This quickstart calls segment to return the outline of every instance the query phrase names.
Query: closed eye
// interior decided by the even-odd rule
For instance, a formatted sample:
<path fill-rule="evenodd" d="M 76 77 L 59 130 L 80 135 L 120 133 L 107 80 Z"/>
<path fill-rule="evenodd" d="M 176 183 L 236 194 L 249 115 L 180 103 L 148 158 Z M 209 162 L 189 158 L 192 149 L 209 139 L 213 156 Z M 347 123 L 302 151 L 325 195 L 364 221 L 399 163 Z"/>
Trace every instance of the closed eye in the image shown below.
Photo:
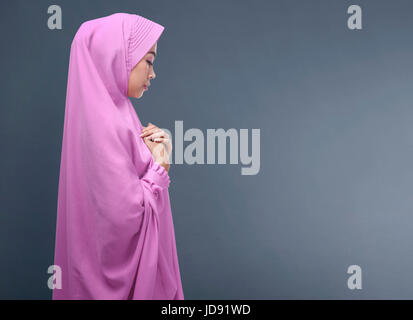
<path fill-rule="evenodd" d="M 153 66 L 153 63 L 152 62 L 147 60 L 148 64 L 152 66 Z"/>

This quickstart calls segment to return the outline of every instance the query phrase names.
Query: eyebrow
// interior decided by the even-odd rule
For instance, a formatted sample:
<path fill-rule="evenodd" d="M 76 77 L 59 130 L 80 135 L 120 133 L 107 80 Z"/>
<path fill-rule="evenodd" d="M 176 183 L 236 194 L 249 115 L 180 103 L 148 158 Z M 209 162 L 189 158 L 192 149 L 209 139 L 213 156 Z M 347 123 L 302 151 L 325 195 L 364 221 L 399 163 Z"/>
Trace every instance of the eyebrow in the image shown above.
<path fill-rule="evenodd" d="M 150 54 L 152 53 L 154 56 L 155 57 L 156 57 L 156 53 L 154 51 L 151 51 L 147 53 Z"/>

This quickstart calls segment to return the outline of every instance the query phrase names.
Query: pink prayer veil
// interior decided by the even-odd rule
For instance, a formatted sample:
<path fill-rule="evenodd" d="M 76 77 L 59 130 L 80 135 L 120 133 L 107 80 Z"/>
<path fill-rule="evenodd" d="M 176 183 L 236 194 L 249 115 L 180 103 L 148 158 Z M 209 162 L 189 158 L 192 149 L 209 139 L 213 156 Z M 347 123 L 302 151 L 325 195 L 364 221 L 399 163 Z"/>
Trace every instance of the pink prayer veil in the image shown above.
<path fill-rule="evenodd" d="M 55 264 L 61 268 L 61 286 L 56 278 L 53 299 L 184 299 L 178 262 L 168 188 L 170 184 L 169 173 L 153 159 L 151 153 L 139 135 L 142 125 L 127 95 L 128 81 L 131 70 L 159 39 L 164 27 L 141 16 L 127 13 L 116 13 L 108 16 L 84 22 L 79 28 L 71 44 L 59 182 L 55 253 Z"/>

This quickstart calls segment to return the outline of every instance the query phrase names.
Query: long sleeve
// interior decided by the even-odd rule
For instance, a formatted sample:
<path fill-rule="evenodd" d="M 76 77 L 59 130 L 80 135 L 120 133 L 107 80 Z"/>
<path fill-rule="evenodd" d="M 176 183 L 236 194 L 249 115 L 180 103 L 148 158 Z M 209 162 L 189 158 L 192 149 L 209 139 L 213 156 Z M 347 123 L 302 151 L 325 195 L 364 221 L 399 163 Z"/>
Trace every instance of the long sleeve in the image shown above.
<path fill-rule="evenodd" d="M 161 196 L 163 190 L 168 188 L 170 184 L 170 180 L 169 175 L 165 168 L 156 162 L 152 160 L 149 169 L 145 174 L 141 180 L 145 184 L 143 185 L 149 189 L 152 193 L 155 200 L 152 206 L 161 211 L 165 204 L 166 199 Z"/>

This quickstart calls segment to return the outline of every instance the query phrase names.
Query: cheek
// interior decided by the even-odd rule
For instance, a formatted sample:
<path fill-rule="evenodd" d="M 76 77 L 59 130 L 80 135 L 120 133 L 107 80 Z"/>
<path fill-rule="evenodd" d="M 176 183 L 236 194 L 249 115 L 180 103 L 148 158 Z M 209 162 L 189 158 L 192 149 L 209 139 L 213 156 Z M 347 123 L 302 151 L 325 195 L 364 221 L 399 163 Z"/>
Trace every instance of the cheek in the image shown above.
<path fill-rule="evenodd" d="M 141 80 L 139 76 L 137 75 L 135 75 L 133 79 L 133 83 L 132 84 L 134 89 L 138 88 L 140 85 Z"/>
<path fill-rule="evenodd" d="M 142 80 L 145 77 L 146 71 L 141 65 L 138 65 L 133 71 L 132 77 L 131 77 L 133 81 L 132 82 L 133 87 L 136 87 L 141 86 Z"/>
<path fill-rule="evenodd" d="M 135 84 L 136 82 L 136 86 L 140 86 L 144 85 L 146 77 L 147 70 L 141 70 L 141 71 L 138 75 L 137 73 Z"/>

